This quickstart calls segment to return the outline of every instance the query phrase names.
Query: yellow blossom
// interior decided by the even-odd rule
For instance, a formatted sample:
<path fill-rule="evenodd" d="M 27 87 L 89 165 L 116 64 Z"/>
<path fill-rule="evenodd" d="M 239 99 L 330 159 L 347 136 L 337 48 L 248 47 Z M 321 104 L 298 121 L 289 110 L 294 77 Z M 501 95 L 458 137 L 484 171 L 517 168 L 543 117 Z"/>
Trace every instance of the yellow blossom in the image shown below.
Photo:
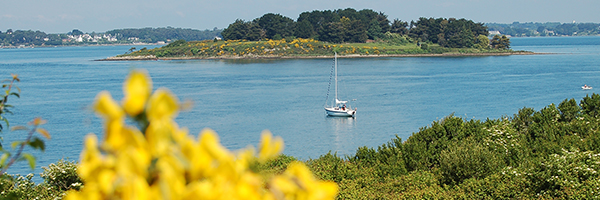
<path fill-rule="evenodd" d="M 148 104 L 148 108 L 147 113 L 149 121 L 165 118 L 171 118 L 169 119 L 175 118 L 178 112 L 179 106 L 178 98 L 177 100 L 171 93 L 168 89 L 164 88 L 159 88 L 150 98 Z"/>
<path fill-rule="evenodd" d="M 264 200 L 287 199 L 334 199 L 338 189 L 335 183 L 317 180 L 303 163 L 293 162 L 283 174 L 273 176 L 267 183 L 257 174 L 250 169 L 252 165 L 273 158 L 283 151 L 283 140 L 279 137 L 273 137 L 269 131 L 263 132 L 257 153 L 252 147 L 235 152 L 231 152 L 220 144 L 217 133 L 209 129 L 203 130 L 197 139 L 188 134 L 187 129 L 179 127 L 174 120 L 180 109 L 178 99 L 166 89 L 159 89 L 150 95 L 151 81 L 145 72 L 134 70 L 125 82 L 123 87 L 125 96 L 122 109 L 112 98 L 108 92 L 100 92 L 94 103 L 94 110 L 105 119 L 105 137 L 100 143 L 95 135 L 86 135 L 84 148 L 81 155 L 78 173 L 85 183 L 81 191 L 68 191 L 65 196 L 66 200 L 89 199 L 95 200 L 104 199 L 249 199 Z M 125 116 L 138 122 L 144 122 L 144 133 L 132 126 L 126 124 Z"/>
<path fill-rule="evenodd" d="M 126 80 L 123 86 L 124 98 L 122 103 L 124 108 L 125 112 L 130 115 L 135 116 L 142 112 L 147 100 L 150 95 L 152 88 L 152 83 L 147 74 L 147 71 L 139 70 L 133 70 L 129 76 Z"/>
<path fill-rule="evenodd" d="M 118 104 L 112 97 L 109 92 L 105 91 L 101 91 L 96 97 L 94 108 L 95 111 L 106 119 L 111 120 L 112 120 L 124 117 L 124 113 L 122 109 Z"/>

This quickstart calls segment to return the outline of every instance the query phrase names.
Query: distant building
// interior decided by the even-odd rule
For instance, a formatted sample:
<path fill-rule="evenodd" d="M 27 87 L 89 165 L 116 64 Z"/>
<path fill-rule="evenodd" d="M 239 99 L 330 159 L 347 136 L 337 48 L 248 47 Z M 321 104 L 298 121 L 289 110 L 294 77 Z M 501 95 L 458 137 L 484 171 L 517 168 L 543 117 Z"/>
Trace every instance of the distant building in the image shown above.
<path fill-rule="evenodd" d="M 222 40 L 222 38 L 218 36 L 215 36 L 214 39 L 217 40 Z"/>
<path fill-rule="evenodd" d="M 491 36 L 496 35 L 500 35 L 502 34 L 498 31 L 489 31 L 489 35 Z"/>

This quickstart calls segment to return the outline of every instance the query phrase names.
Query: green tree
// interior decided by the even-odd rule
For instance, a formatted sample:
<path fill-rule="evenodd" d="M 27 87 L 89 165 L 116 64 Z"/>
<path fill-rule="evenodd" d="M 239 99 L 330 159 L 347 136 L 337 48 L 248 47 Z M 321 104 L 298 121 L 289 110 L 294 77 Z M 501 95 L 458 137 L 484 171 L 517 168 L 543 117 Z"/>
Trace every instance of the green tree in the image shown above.
<path fill-rule="evenodd" d="M 225 40 L 239 40 L 244 39 L 254 41 L 259 40 L 265 37 L 264 33 L 256 21 L 246 22 L 240 19 L 238 19 L 221 32 L 221 34 Z"/>
<path fill-rule="evenodd" d="M 381 31 L 383 30 L 380 26 L 380 25 L 377 20 L 372 20 L 367 31 L 367 35 L 369 36 L 369 39 L 378 39 L 383 37 L 384 33 L 384 32 Z"/>
<path fill-rule="evenodd" d="M 238 19 L 233 23 L 231 24 L 221 32 L 221 34 L 225 40 L 236 40 L 245 38 L 248 31 L 247 28 L 247 22 L 244 21 L 240 19 Z"/>
<path fill-rule="evenodd" d="M 490 41 L 487 36 L 483 35 L 479 35 L 476 40 L 474 47 L 480 49 L 485 49 L 489 48 L 490 42 Z"/>
<path fill-rule="evenodd" d="M 490 42 L 490 43 L 492 47 L 493 48 L 501 50 L 505 50 L 510 49 L 510 39 L 504 35 L 500 36 L 498 35 L 494 35 L 494 36 Z"/>
<path fill-rule="evenodd" d="M 264 30 L 267 38 L 273 39 L 275 35 L 280 35 L 280 37 L 286 37 L 293 36 L 296 24 L 293 19 L 283 16 L 279 14 L 268 13 L 259 18 L 257 22 L 260 28 Z"/>
<path fill-rule="evenodd" d="M 344 41 L 345 32 L 343 28 L 343 26 L 341 22 L 338 22 L 334 23 L 329 23 L 325 26 L 321 30 L 319 33 L 319 37 L 318 39 L 322 41 L 326 41 L 336 43 L 340 43 Z"/>
<path fill-rule="evenodd" d="M 69 34 L 70 35 L 81 35 L 85 34 L 81 31 L 77 29 L 72 30 Z"/>
<path fill-rule="evenodd" d="M 346 33 L 345 41 L 343 42 L 350 42 L 365 43 L 368 38 L 367 31 L 366 33 L 366 28 L 361 22 L 357 20 L 353 20 L 348 23 L 345 33 Z"/>
<path fill-rule="evenodd" d="M 408 33 L 408 28 L 407 30 L 408 23 L 406 22 L 404 22 L 398 19 L 394 19 L 391 25 L 390 32 L 393 33 L 397 33 L 401 35 L 404 35 Z"/>
<path fill-rule="evenodd" d="M 295 36 L 299 38 L 312 38 L 316 36 L 316 33 L 311 23 L 307 20 L 304 20 L 299 22 L 298 21 L 295 32 Z"/>

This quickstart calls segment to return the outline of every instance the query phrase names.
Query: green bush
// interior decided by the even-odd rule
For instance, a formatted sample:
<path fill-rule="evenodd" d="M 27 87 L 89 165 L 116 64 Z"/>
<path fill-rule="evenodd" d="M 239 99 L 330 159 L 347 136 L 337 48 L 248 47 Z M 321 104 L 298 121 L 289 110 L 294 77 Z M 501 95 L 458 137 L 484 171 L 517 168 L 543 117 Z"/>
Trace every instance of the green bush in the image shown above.
<path fill-rule="evenodd" d="M 578 106 L 576 101 L 574 99 L 570 99 L 570 100 L 565 99 L 564 101 L 559 104 L 558 109 L 560 110 L 561 114 L 561 121 L 565 122 L 569 122 L 579 116 L 580 110 L 579 106 Z"/>
<path fill-rule="evenodd" d="M 533 199 L 533 194 L 529 188 L 529 184 L 526 173 L 522 172 L 522 170 L 510 167 L 506 167 L 499 172 L 492 174 L 483 179 L 471 178 L 466 180 L 460 185 L 453 188 L 455 194 L 460 194 L 465 199 Z"/>
<path fill-rule="evenodd" d="M 52 187 L 57 189 L 61 191 L 66 191 L 70 189 L 74 189 L 78 190 L 83 186 L 83 182 L 80 178 L 77 173 L 77 163 L 62 159 L 55 163 L 51 163 L 48 167 L 42 167 L 43 171 L 40 175 L 44 180 L 48 187 Z"/>
<path fill-rule="evenodd" d="M 580 105 L 582 109 L 582 112 L 590 116 L 595 118 L 600 117 L 600 95 L 593 93 L 591 97 L 587 95 L 581 100 Z"/>
<path fill-rule="evenodd" d="M 347 161 L 342 158 L 338 157 L 336 153 L 332 154 L 330 151 L 326 154 L 321 156 L 317 159 L 311 159 L 306 162 L 308 166 L 315 175 L 317 177 L 322 180 L 330 180 L 339 183 L 346 179 L 351 179 L 355 178 L 355 169 L 351 169 L 354 166 L 348 165 L 348 161 Z"/>
<path fill-rule="evenodd" d="M 465 141 L 452 146 L 446 150 L 442 151 L 440 158 L 440 172 L 442 176 L 442 182 L 448 184 L 453 184 L 451 185 L 462 183 L 464 180 L 472 178 L 478 179 L 482 179 L 491 174 L 496 172 L 505 165 L 505 164 L 501 157 L 494 152 L 474 141 Z"/>
<path fill-rule="evenodd" d="M 25 176 L 18 175 L 8 175 L 6 173 L 0 176 L 0 199 L 16 199 L 20 200 L 41 199 L 62 199 L 65 193 L 61 191 L 59 191 L 49 188 L 42 184 L 36 185 L 32 180 L 34 174 L 29 174 Z"/>
<path fill-rule="evenodd" d="M 375 172 L 374 172 L 377 177 L 382 180 L 386 178 L 391 178 L 396 177 L 407 174 L 406 165 L 404 161 L 404 157 L 402 148 L 402 140 L 396 134 L 396 138 L 392 139 L 392 141 L 382 145 L 376 150 L 366 147 L 359 147 L 355 156 L 349 158 L 349 161 L 361 166 L 366 167 L 370 167 L 374 168 Z"/>
<path fill-rule="evenodd" d="M 530 173 L 529 178 L 536 192 L 544 196 L 552 198 L 570 198 L 571 195 L 576 195 L 580 197 L 575 199 L 588 199 L 593 197 L 597 198 L 600 185 L 600 154 L 589 151 L 581 152 L 577 150 L 570 150 L 572 151 L 563 150 L 561 154 L 554 154 L 550 155 L 536 164 Z"/>

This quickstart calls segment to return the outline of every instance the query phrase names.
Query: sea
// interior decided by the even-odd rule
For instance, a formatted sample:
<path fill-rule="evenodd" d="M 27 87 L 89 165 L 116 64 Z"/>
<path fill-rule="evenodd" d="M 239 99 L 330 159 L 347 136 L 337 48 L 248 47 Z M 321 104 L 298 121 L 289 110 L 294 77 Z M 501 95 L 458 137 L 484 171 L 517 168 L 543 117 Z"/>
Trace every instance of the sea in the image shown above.
<path fill-rule="evenodd" d="M 44 181 L 39 177 L 43 167 L 62 159 L 78 162 L 85 135 L 93 134 L 102 139 L 103 121 L 89 108 L 99 92 L 108 90 L 118 102 L 123 98 L 122 83 L 131 69 L 146 69 L 151 76 L 154 90 L 161 87 L 168 88 L 182 101 L 193 101 L 193 108 L 178 114 L 176 121 L 181 127 L 187 127 L 189 134 L 196 136 L 204 129 L 211 129 L 217 132 L 223 146 L 233 151 L 251 146 L 257 146 L 262 132 L 267 131 L 284 139 L 285 147 L 283 153 L 303 160 L 316 159 L 328 152 L 343 157 L 353 155 L 359 147 L 376 148 L 399 136 L 404 141 L 419 130 L 451 114 L 467 120 L 482 120 L 512 117 L 520 109 L 527 107 L 537 110 L 572 98 L 578 101 L 600 90 L 600 37 L 596 36 L 568 37 L 511 38 L 511 49 L 536 52 L 541 54 L 501 56 L 338 58 L 338 95 L 340 100 L 349 100 L 348 104 L 358 110 L 355 118 L 327 117 L 323 106 L 332 103 L 334 90 L 331 75 L 333 59 L 200 60 L 142 61 L 94 61 L 127 52 L 131 48 L 155 48 L 160 46 L 84 46 L 8 49 L 0 49 L 0 80 L 9 79 L 16 73 L 21 80 L 15 84 L 20 90 L 20 98 L 11 95 L 8 100 L 13 114 L 6 114 L 11 126 L 25 125 L 38 116 L 48 121 L 42 127 L 50 133 L 52 139 L 45 139 L 45 152 L 28 149 L 24 150 L 36 156 L 36 165 L 33 171 L 25 160 L 10 167 L 7 173 L 24 175 L 33 172 L 37 183 Z M 0 133 L 5 150 L 16 152 L 10 148 L 13 141 L 25 139 L 27 132 L 5 129 Z M 595 88 L 582 91 L 584 83 Z"/>

